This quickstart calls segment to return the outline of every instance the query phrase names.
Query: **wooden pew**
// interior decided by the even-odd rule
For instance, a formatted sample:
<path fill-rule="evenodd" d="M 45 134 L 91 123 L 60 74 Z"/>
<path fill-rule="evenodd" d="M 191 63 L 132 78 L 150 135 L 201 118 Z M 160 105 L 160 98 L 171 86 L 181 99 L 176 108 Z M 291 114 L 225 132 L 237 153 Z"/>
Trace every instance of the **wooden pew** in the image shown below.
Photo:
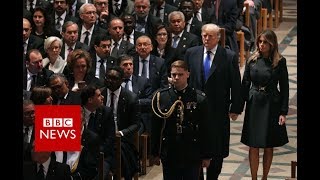
<path fill-rule="evenodd" d="M 242 31 L 238 31 L 237 34 L 237 40 L 240 41 L 239 53 L 239 57 L 240 65 L 241 66 L 243 65 L 245 61 L 244 52 L 245 52 L 244 47 L 244 33 Z M 220 39 L 219 44 L 223 47 L 225 47 L 226 37 L 225 33 L 225 29 L 224 28 L 220 28 Z"/>
<path fill-rule="evenodd" d="M 250 9 L 249 4 L 245 4 L 246 9 L 245 12 L 245 19 L 244 17 L 245 21 L 245 25 L 251 29 L 250 24 Z M 248 59 L 250 55 L 250 49 L 248 49 L 245 53 L 245 59 Z"/>
<path fill-rule="evenodd" d="M 220 46 L 225 47 L 226 38 L 225 35 L 226 37 L 225 33 L 226 35 L 225 30 L 224 28 L 220 28 L 220 38 L 219 45 L 222 45 Z"/>
<path fill-rule="evenodd" d="M 291 178 L 296 178 L 296 171 L 297 165 L 297 161 L 291 161 Z"/>
<path fill-rule="evenodd" d="M 242 67 L 244 65 L 245 61 L 245 53 L 244 40 L 245 36 L 244 38 L 244 31 L 243 33 L 241 30 L 236 32 L 237 34 L 237 41 L 239 41 L 239 55 L 240 67 Z"/>
<path fill-rule="evenodd" d="M 246 9 L 244 13 L 245 17 L 244 20 L 245 18 L 245 25 L 248 27 L 250 27 L 250 9 L 249 4 L 247 4 L 243 5 L 247 8 Z"/>
<path fill-rule="evenodd" d="M 108 179 L 109 180 L 113 180 L 113 174 L 114 175 L 116 175 L 117 179 L 114 179 L 115 180 L 121 180 L 121 136 L 117 135 L 116 134 L 115 141 L 115 148 L 116 150 L 115 155 L 116 165 L 115 172 L 109 174 Z"/>
<path fill-rule="evenodd" d="M 286 180 L 297 180 L 296 174 L 297 162 L 298 161 L 291 161 L 291 177 L 289 178 L 284 179 Z"/>
<path fill-rule="evenodd" d="M 116 136 L 115 142 L 116 150 L 115 154 L 116 162 L 116 168 L 114 173 L 116 176 L 118 178 L 113 180 L 120 180 L 122 179 L 121 164 L 121 136 L 117 135 Z M 134 144 L 138 151 L 139 151 L 139 136 L 137 131 L 134 135 Z M 138 171 L 134 176 L 134 180 L 138 180 L 139 175 Z M 111 173 L 108 178 L 110 180 L 114 179 L 112 178 L 113 174 Z"/>
<path fill-rule="evenodd" d="M 141 174 L 143 175 L 147 174 L 147 168 L 148 152 L 148 141 L 149 143 L 148 139 L 151 137 L 146 133 L 144 133 L 140 135 L 140 142 L 142 143 L 142 147 L 141 152 L 142 150 L 142 156 L 140 160 L 141 160 Z M 150 162 L 149 165 L 151 164 Z"/>
<path fill-rule="evenodd" d="M 279 0 L 279 12 L 280 10 L 279 14 L 280 13 L 279 17 L 279 21 L 282 22 L 283 20 L 283 0 Z"/>
<path fill-rule="evenodd" d="M 267 29 L 267 9 L 265 8 L 261 8 L 260 11 L 260 17 L 257 22 L 257 29 L 256 33 L 257 31 L 256 38 L 263 30 Z"/>

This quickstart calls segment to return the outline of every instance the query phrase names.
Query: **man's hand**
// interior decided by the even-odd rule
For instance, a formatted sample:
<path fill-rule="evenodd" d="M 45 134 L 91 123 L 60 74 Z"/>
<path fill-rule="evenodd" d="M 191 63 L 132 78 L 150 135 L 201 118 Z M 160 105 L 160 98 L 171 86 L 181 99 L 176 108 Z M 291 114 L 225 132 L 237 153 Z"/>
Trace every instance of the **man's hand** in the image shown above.
<path fill-rule="evenodd" d="M 100 13 L 99 20 L 105 23 L 106 23 L 106 20 L 109 14 L 108 10 L 104 10 L 106 11 L 103 11 Z"/>
<path fill-rule="evenodd" d="M 229 118 L 233 120 L 234 121 L 237 119 L 239 114 L 233 113 L 229 113 Z"/>
<path fill-rule="evenodd" d="M 202 167 L 204 167 L 208 168 L 210 165 L 211 159 L 205 159 L 203 160 L 202 161 Z"/>

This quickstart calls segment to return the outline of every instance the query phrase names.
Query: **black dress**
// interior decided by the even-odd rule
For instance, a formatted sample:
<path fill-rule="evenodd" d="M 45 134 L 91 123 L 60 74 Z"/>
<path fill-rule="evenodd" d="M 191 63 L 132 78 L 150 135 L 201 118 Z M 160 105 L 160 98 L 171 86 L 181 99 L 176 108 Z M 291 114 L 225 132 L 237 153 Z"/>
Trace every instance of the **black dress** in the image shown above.
<path fill-rule="evenodd" d="M 269 59 L 260 57 L 256 61 L 252 61 L 246 65 L 242 83 L 242 94 L 246 103 L 246 109 L 242 133 L 241 142 L 250 147 L 262 148 L 279 147 L 289 142 L 285 125 L 278 125 L 280 115 L 286 115 L 288 111 L 289 89 L 288 75 L 285 58 L 281 59 L 276 67 L 272 69 L 272 64 Z"/>

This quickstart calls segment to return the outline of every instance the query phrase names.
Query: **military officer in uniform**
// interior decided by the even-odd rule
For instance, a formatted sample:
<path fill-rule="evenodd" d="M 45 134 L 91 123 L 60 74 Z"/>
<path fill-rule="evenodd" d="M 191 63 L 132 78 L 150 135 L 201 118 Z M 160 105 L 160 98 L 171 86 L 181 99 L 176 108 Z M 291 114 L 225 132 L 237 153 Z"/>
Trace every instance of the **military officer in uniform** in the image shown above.
<path fill-rule="evenodd" d="M 153 120 L 152 133 L 152 148 L 151 148 L 154 164 L 160 165 L 160 158 L 162 163 L 164 180 L 198 180 L 200 167 L 208 167 L 210 163 L 211 152 L 207 148 L 206 144 L 209 130 L 207 114 L 207 99 L 204 93 L 188 86 L 187 80 L 189 76 L 187 64 L 181 60 L 171 63 L 171 76 L 173 86 L 162 89 L 155 93 L 152 99 Z"/>

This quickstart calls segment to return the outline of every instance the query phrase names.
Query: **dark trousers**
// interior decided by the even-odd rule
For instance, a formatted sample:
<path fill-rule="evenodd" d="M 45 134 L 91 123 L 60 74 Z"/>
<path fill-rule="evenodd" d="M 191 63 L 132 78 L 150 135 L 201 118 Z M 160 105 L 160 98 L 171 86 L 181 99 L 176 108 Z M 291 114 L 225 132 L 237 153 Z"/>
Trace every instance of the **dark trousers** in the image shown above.
<path fill-rule="evenodd" d="M 210 163 L 209 169 L 208 167 L 207 170 L 207 179 L 210 180 L 218 180 L 218 178 L 221 172 L 223 163 L 223 158 L 213 158 L 213 159 Z M 203 180 L 204 179 L 202 169 L 201 167 L 200 177 L 199 180 Z"/>
<path fill-rule="evenodd" d="M 195 164 L 185 167 L 175 167 L 171 166 L 169 167 L 167 163 L 163 163 L 162 165 L 163 169 L 163 176 L 164 180 L 198 180 L 199 177 L 200 161 L 199 164 Z"/>

